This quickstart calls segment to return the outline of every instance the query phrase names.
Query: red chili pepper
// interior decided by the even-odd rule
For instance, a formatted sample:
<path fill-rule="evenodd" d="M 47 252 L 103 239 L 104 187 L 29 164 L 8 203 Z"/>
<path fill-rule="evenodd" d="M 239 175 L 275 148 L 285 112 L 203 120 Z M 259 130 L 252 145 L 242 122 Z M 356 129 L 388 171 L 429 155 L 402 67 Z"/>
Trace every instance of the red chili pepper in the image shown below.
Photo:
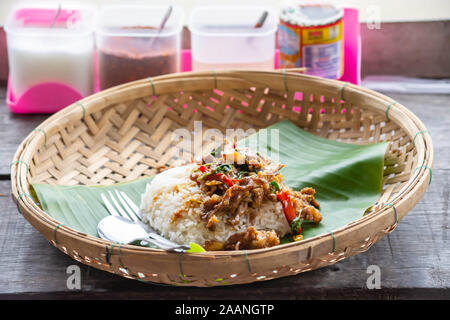
<path fill-rule="evenodd" d="M 276 195 L 278 200 L 281 201 L 281 202 L 285 216 L 289 224 L 296 218 L 296 214 L 292 205 L 291 202 L 289 195 L 286 192 L 282 191 L 278 191 Z"/>
<path fill-rule="evenodd" d="M 233 186 L 235 182 L 235 180 L 230 179 L 226 176 L 223 174 L 219 173 L 221 176 L 221 180 L 229 187 Z"/>
<path fill-rule="evenodd" d="M 208 170 L 207 169 L 205 166 L 201 165 L 202 166 L 199 166 L 198 170 L 202 172 L 203 173 L 204 173 Z"/>
<path fill-rule="evenodd" d="M 233 186 L 236 180 L 229 179 L 227 176 L 222 173 L 215 173 L 210 175 L 206 178 L 209 180 L 219 180 L 226 184 L 229 187 Z"/>

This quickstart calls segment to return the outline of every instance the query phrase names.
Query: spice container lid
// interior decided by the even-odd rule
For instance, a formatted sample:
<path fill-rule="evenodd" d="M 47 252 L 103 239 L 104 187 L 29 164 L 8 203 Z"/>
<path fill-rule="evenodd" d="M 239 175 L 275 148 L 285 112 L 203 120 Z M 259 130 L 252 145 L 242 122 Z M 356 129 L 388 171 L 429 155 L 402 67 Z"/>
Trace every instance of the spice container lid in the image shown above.
<path fill-rule="evenodd" d="M 87 36 L 92 34 L 94 30 L 93 25 L 95 11 L 93 7 L 88 5 L 81 5 L 77 3 L 64 1 L 60 6 L 57 2 L 43 1 L 29 1 L 27 2 L 22 2 L 18 5 L 14 6 L 7 18 L 5 25 L 5 30 L 7 34 L 14 35 L 31 35 L 39 37 L 45 36 L 56 37 L 79 36 Z"/>
<path fill-rule="evenodd" d="M 305 26 L 316 26 L 329 24 L 337 21 L 343 17 L 343 8 L 329 2 L 317 2 L 295 1 L 291 1 L 285 3 L 282 7 L 280 14 L 280 19 L 283 21 L 292 25 Z"/>
<path fill-rule="evenodd" d="M 96 20 L 96 31 L 99 36 L 141 37 L 167 37 L 175 35 L 181 32 L 183 25 L 183 10 L 178 6 L 172 6 L 172 11 L 162 30 L 158 30 L 162 20 L 167 12 L 169 6 L 159 5 L 108 5 L 101 10 Z"/>

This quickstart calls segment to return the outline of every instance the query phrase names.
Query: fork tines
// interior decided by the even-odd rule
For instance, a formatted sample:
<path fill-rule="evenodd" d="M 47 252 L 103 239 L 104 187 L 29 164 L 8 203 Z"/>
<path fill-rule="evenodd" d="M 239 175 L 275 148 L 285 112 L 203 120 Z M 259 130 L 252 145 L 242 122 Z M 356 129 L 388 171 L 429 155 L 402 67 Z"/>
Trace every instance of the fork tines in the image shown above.
<path fill-rule="evenodd" d="M 137 222 L 141 220 L 141 215 L 140 217 L 139 209 L 133 201 L 123 192 L 114 189 L 114 193 L 111 191 L 107 191 L 112 203 L 111 203 L 103 192 L 101 195 L 101 197 L 110 214 L 117 216 L 121 216 L 130 220 Z"/>

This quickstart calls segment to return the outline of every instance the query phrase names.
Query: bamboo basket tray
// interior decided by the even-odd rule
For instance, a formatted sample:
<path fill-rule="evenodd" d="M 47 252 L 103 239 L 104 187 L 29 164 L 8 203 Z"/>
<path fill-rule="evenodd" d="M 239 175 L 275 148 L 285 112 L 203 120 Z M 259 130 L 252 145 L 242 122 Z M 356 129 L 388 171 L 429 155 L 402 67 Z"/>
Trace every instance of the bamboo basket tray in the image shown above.
<path fill-rule="evenodd" d="M 237 71 L 190 72 L 140 80 L 109 89 L 88 97 L 56 113 L 31 132 L 18 149 L 13 160 L 11 173 L 12 195 L 20 213 L 57 248 L 81 263 L 125 277 L 147 282 L 186 286 L 213 286 L 256 282 L 292 275 L 330 265 L 355 254 L 365 251 L 384 236 L 394 230 L 397 224 L 420 199 L 431 181 L 433 154 L 432 141 L 422 122 L 404 106 L 381 94 L 347 83 L 289 72 Z M 168 156 L 172 144 L 170 132 L 181 127 L 192 129 L 194 121 L 201 120 L 204 128 L 217 128 L 223 131 L 227 128 L 264 128 L 286 117 L 314 135 L 344 142 L 362 144 L 390 141 L 386 155 L 382 194 L 370 213 L 338 230 L 301 241 L 259 250 L 197 253 L 169 253 L 161 250 L 127 245 L 122 246 L 78 232 L 49 217 L 32 199 L 29 184 L 38 182 L 53 184 L 113 184 L 155 174 L 159 168 L 172 165 L 174 160 Z M 297 101 L 296 92 L 302 92 L 302 101 Z"/>

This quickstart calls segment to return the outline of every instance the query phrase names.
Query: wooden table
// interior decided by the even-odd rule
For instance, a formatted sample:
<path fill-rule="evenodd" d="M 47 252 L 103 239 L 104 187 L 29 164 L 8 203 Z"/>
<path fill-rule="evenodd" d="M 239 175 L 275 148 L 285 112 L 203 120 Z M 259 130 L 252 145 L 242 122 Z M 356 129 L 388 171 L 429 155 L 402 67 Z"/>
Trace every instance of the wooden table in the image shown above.
<path fill-rule="evenodd" d="M 147 284 L 113 275 L 78 263 L 55 248 L 42 236 L 17 212 L 17 208 L 10 196 L 10 162 L 19 144 L 30 131 L 48 116 L 44 115 L 17 115 L 10 113 L 5 104 L 5 88 L 0 88 L 0 210 L 0 298 L 98 298 L 187 299 L 261 299 L 350 298 L 355 299 L 378 298 L 417 298 L 450 299 L 450 251 L 449 247 L 450 161 L 450 95 L 426 95 L 392 94 L 392 98 L 410 108 L 425 124 L 431 133 L 435 149 L 435 163 L 432 182 L 425 195 L 417 205 L 401 222 L 395 231 L 381 240 L 366 252 L 349 258 L 332 266 L 290 277 L 252 284 L 227 287 L 203 288 L 182 288 Z M 67 268 L 72 265 L 79 265 L 81 273 L 81 290 L 71 290 L 67 288 Z M 379 265 L 381 273 L 381 289 L 367 289 L 368 276 L 367 268 L 372 265 Z"/>

